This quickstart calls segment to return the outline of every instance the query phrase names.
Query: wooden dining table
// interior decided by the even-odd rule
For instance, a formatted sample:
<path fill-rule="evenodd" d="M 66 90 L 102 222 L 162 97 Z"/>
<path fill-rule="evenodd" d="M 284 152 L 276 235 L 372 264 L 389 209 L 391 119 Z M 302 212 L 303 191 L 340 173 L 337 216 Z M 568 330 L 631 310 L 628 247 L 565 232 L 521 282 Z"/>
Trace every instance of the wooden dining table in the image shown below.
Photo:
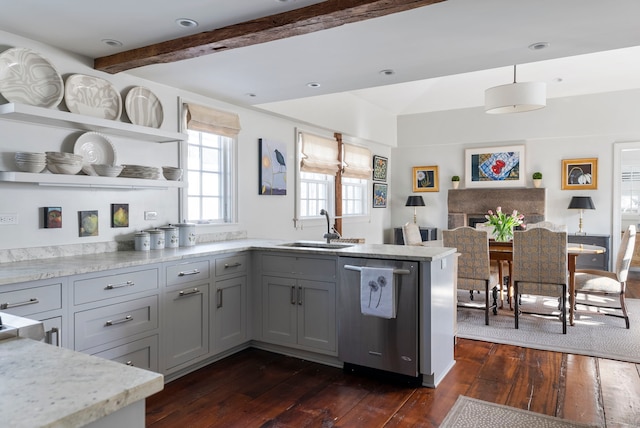
<path fill-rule="evenodd" d="M 568 261 L 567 265 L 569 276 L 569 324 L 574 326 L 575 288 L 575 281 L 576 261 L 578 256 L 586 254 L 600 254 L 605 252 L 606 248 L 601 246 L 573 243 L 567 243 L 567 257 Z M 491 261 L 498 261 L 499 278 L 504 278 L 503 262 L 507 262 L 508 266 L 509 287 L 508 288 L 508 299 L 511 309 L 511 297 L 513 297 L 513 246 L 511 241 L 507 242 L 500 242 L 490 239 L 489 244 L 489 257 Z M 500 290 L 501 304 L 501 309 L 503 306 L 503 286 Z"/>

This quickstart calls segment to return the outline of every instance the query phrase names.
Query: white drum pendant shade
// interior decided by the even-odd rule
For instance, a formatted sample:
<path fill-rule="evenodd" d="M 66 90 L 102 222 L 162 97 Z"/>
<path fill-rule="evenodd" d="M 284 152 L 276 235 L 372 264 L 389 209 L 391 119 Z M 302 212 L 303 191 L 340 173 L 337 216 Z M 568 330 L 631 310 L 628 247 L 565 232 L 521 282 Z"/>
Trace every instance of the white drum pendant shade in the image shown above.
<path fill-rule="evenodd" d="M 523 112 L 535 110 L 542 108 L 546 106 L 546 84 L 543 82 L 522 82 L 520 83 L 514 83 L 493 87 L 485 90 L 485 112 L 491 114 L 499 114 Z"/>

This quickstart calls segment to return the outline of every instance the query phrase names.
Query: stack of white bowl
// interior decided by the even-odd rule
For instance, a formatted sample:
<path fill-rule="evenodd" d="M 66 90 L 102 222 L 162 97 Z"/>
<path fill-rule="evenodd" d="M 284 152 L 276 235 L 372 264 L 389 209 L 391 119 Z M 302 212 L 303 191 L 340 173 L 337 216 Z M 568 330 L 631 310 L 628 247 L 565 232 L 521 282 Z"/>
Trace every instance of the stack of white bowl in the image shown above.
<path fill-rule="evenodd" d="M 160 169 L 156 167 L 136 165 L 131 165 L 125 164 L 123 169 L 120 175 L 122 177 L 137 178 L 152 179 L 160 179 Z"/>
<path fill-rule="evenodd" d="M 46 166 L 46 157 L 45 153 L 23 152 L 15 152 L 15 162 L 18 169 L 23 172 L 38 173 L 42 172 Z"/>
<path fill-rule="evenodd" d="M 100 176 L 113 177 L 117 177 L 121 173 L 123 169 L 122 165 L 98 164 L 92 164 L 94 171 Z"/>
<path fill-rule="evenodd" d="M 58 174 L 66 174 L 75 175 L 82 169 L 83 163 L 83 159 L 82 155 L 77 155 L 72 153 L 56 152 L 46 152 L 47 169 L 53 173 Z"/>
<path fill-rule="evenodd" d="M 181 176 L 182 176 L 183 170 L 180 168 L 165 166 L 162 167 L 163 175 L 167 180 L 175 181 L 180 180 Z"/>

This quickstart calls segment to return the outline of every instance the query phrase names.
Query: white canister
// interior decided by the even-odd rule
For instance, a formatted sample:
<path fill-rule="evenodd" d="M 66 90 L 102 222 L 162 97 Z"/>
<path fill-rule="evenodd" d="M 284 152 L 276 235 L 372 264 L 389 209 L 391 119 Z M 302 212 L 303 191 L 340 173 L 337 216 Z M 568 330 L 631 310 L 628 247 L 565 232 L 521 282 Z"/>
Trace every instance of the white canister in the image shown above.
<path fill-rule="evenodd" d="M 150 251 L 150 233 L 142 231 L 134 234 L 134 245 L 135 251 Z"/>
<path fill-rule="evenodd" d="M 165 226 L 159 228 L 164 231 L 165 235 L 165 248 L 175 248 L 179 247 L 180 243 L 179 238 L 179 230 L 177 227 L 169 225 L 170 226 Z"/>
<path fill-rule="evenodd" d="M 195 224 L 191 223 L 179 223 L 172 226 L 178 227 L 179 231 L 179 246 L 182 247 L 194 246 L 196 242 Z"/>
<path fill-rule="evenodd" d="M 158 229 L 152 229 L 148 230 L 150 237 L 150 246 L 151 250 L 157 250 L 165 248 L 165 231 Z"/>

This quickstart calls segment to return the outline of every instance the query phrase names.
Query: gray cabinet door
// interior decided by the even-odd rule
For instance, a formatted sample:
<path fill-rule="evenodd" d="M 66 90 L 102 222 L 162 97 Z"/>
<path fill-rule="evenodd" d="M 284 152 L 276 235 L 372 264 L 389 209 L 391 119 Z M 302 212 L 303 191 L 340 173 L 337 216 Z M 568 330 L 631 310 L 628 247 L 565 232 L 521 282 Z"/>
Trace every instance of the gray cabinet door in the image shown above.
<path fill-rule="evenodd" d="M 299 345 L 329 351 L 336 351 L 336 288 L 335 283 L 303 280 L 298 280 L 298 311 L 297 316 L 298 320 L 297 324 L 298 328 L 297 340 Z"/>
<path fill-rule="evenodd" d="M 297 340 L 297 283 L 296 279 L 268 276 L 262 276 L 263 323 L 263 339 L 269 342 L 285 344 L 296 344 Z"/>
<path fill-rule="evenodd" d="M 247 340 L 247 321 L 246 304 L 247 298 L 246 294 L 247 282 L 246 275 L 241 277 L 233 278 L 216 282 L 216 291 L 214 296 L 212 296 L 213 330 L 213 341 L 212 346 L 216 353 L 224 351 L 241 344 Z"/>

